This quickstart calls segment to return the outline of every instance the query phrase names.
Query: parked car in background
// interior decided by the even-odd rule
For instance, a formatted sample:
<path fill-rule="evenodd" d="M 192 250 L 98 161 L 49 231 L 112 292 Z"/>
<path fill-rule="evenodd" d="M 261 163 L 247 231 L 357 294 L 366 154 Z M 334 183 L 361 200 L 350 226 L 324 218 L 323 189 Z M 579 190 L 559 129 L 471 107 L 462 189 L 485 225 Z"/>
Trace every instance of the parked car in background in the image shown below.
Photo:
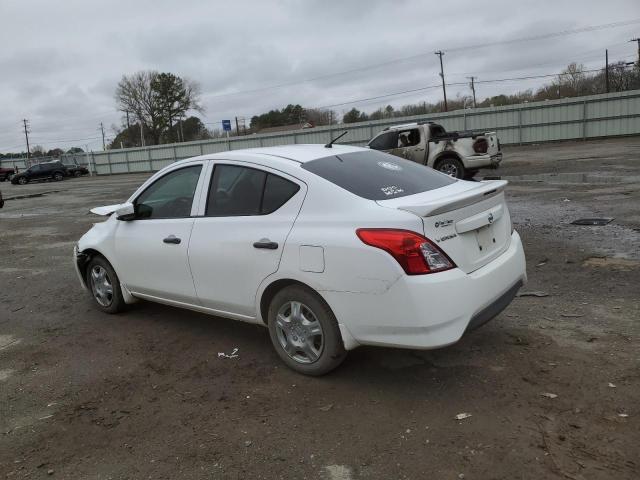
<path fill-rule="evenodd" d="M 382 151 L 426 165 L 456 178 L 472 178 L 480 168 L 497 168 L 502 160 L 502 154 L 499 141 L 495 132 L 456 131 L 448 132 L 440 125 L 432 122 L 422 122 L 400 125 L 386 128 L 372 139 L 368 144 L 369 148 Z"/>
<path fill-rule="evenodd" d="M 89 174 L 89 170 L 88 169 L 85 165 L 71 164 L 64 164 L 64 165 L 66 169 L 67 176 L 79 177 L 80 176 Z"/>
<path fill-rule="evenodd" d="M 0 182 L 4 182 L 6 180 L 10 180 L 11 178 L 15 173 L 15 169 L 14 168 L 10 168 L 0 167 Z"/>
<path fill-rule="evenodd" d="M 462 335 L 496 317 L 511 301 L 526 280 L 524 249 L 511 221 L 504 194 L 506 181 L 469 182 L 455 179 L 427 167 L 374 150 L 350 146 L 294 145 L 233 151 L 197 157 L 173 163 L 152 176 L 125 203 L 91 209 L 93 213 L 110 217 L 94 225 L 74 247 L 75 267 L 82 287 L 88 290 L 95 305 L 104 312 L 115 313 L 139 298 L 267 326 L 274 349 L 286 365 L 303 374 L 321 375 L 340 365 L 347 351 L 363 344 L 422 349 L 438 348 L 457 342 Z"/>
<path fill-rule="evenodd" d="M 27 169 L 12 176 L 11 183 L 23 185 L 29 183 L 30 181 L 45 180 L 50 180 L 59 181 L 63 180 L 66 175 L 66 167 L 59 161 L 53 161 L 33 165 Z"/>

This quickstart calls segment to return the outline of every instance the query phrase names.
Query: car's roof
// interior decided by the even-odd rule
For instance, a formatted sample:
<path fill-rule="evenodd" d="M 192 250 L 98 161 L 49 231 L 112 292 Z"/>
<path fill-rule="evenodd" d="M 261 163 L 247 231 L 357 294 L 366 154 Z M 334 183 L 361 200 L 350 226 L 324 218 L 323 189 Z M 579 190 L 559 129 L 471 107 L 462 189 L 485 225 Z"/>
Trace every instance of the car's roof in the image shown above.
<path fill-rule="evenodd" d="M 242 160 L 254 159 L 263 162 L 274 158 L 287 160 L 299 163 L 304 163 L 321 158 L 360 151 L 365 151 L 369 149 L 354 146 L 333 144 L 332 148 L 328 148 L 321 144 L 298 144 L 296 145 L 286 145 L 270 147 L 264 147 L 236 150 L 228 151 L 202 156 L 196 158 L 207 159 Z M 186 161 L 193 160 L 188 158 Z"/>

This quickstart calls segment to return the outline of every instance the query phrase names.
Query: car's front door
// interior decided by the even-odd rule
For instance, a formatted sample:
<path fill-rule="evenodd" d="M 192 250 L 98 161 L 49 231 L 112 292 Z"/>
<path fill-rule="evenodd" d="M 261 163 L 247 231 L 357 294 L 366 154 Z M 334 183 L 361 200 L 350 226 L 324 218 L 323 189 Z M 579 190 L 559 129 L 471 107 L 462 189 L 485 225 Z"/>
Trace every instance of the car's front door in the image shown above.
<path fill-rule="evenodd" d="M 203 181 L 204 162 L 194 162 L 184 165 L 180 165 L 157 179 L 146 188 L 134 199 L 135 219 L 128 221 L 119 221 L 115 232 L 115 266 L 121 281 L 132 293 L 171 301 L 197 305 L 197 298 L 191 274 L 187 253 L 194 219 L 191 213 L 197 211 L 198 192 Z"/>
<path fill-rule="evenodd" d="M 301 208 L 306 191 L 306 184 L 281 172 L 249 164 L 217 162 L 213 167 L 206 206 L 202 210 L 203 215 L 195 220 L 189 251 L 189 258 L 199 300 L 203 306 L 221 312 L 234 314 L 241 318 L 249 319 L 256 316 L 255 305 L 256 293 L 262 281 L 271 274 L 277 271 L 286 238 Z"/>
<path fill-rule="evenodd" d="M 25 173 L 29 180 L 39 179 L 42 178 L 43 174 L 43 168 L 45 168 L 41 165 L 37 164 L 38 165 L 34 165 L 28 169 Z"/>

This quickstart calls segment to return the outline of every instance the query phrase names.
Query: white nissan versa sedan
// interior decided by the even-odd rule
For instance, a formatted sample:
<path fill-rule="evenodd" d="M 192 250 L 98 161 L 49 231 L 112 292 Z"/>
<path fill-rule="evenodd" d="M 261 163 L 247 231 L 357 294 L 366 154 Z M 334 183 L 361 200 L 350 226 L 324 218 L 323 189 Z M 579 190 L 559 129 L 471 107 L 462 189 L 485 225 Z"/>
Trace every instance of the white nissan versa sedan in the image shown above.
<path fill-rule="evenodd" d="M 486 322 L 503 310 L 526 280 L 525 258 L 519 234 L 513 229 L 504 195 L 505 181 L 472 182 L 454 179 L 430 168 L 377 151 L 349 146 L 296 145 L 219 153 L 179 161 L 154 174 L 123 204 L 93 208 L 92 212 L 110 217 L 94 226 L 76 244 L 74 261 L 80 280 L 101 310 L 113 314 L 139 298 L 267 326 L 276 352 L 289 367 L 304 374 L 321 375 L 340 365 L 347 351 L 363 344 L 423 349 L 437 348 L 457 342 L 464 333 Z"/>

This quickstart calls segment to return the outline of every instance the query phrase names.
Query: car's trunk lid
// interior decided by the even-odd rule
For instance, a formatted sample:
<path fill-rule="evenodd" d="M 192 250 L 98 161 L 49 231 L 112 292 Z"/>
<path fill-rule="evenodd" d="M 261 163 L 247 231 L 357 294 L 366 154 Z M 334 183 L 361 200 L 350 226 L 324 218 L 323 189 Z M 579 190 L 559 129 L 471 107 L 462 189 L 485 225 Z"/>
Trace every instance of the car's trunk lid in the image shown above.
<path fill-rule="evenodd" d="M 505 181 L 472 182 L 460 181 L 448 186 L 422 193 L 390 200 L 377 201 L 382 206 L 408 211 L 422 217 L 425 236 L 436 243 L 464 272 L 470 273 L 489 263 L 508 248 L 511 236 L 511 224 L 504 196 Z"/>

